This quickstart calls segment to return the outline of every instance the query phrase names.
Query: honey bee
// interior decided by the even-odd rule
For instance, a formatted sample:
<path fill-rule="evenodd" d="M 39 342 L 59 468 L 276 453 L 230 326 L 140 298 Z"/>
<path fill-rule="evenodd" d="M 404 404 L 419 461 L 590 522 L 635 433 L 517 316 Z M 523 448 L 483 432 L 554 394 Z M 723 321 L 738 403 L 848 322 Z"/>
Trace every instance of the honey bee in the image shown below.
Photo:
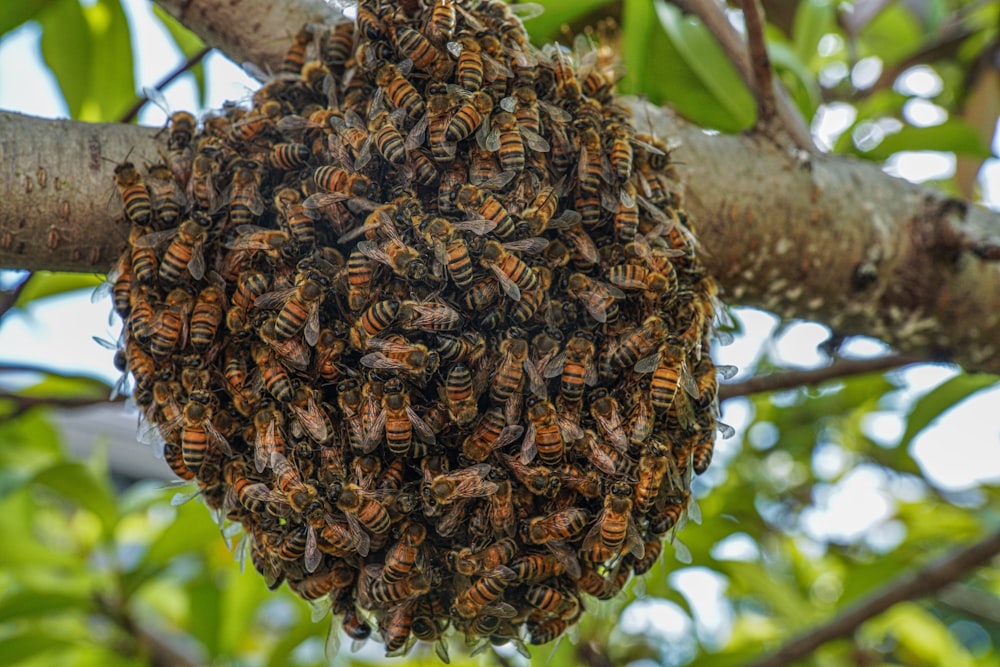
<path fill-rule="evenodd" d="M 317 168 L 313 173 L 313 179 L 317 187 L 325 192 L 310 195 L 303 203 L 304 208 L 308 210 L 317 210 L 348 199 L 356 199 L 363 198 L 370 194 L 373 187 L 371 180 L 364 175 L 335 166 L 323 166 Z"/>
<path fill-rule="evenodd" d="M 309 389 L 304 386 L 300 386 L 294 390 L 293 397 L 289 404 L 289 408 L 294 412 L 305 431 L 316 443 L 325 443 L 333 432 L 331 420 L 320 407 L 317 398 L 318 391 Z"/>
<path fill-rule="evenodd" d="M 466 588 L 457 594 L 451 611 L 452 615 L 467 619 L 473 618 L 485 611 L 495 616 L 512 616 L 516 614 L 516 610 L 510 605 L 499 601 L 504 592 L 515 580 L 513 572 L 505 566 L 501 566 L 482 574 Z"/>
<path fill-rule="evenodd" d="M 505 478 L 497 481 L 498 491 L 489 497 L 489 508 L 487 517 L 491 533 L 502 539 L 515 536 L 515 516 L 512 501 L 512 490 L 510 481 Z"/>
<path fill-rule="evenodd" d="M 223 278 L 227 281 L 234 280 L 241 271 L 250 268 L 250 262 L 259 252 L 270 258 L 278 258 L 291 239 L 285 231 L 258 228 L 251 226 L 236 229 L 239 235 L 226 246 L 231 250 L 223 257 L 221 273 Z"/>
<path fill-rule="evenodd" d="M 533 645 L 542 645 L 550 643 L 560 637 L 566 632 L 568 625 L 567 621 L 560 618 L 552 618 L 533 624 L 529 624 L 529 642 Z"/>
<path fill-rule="evenodd" d="M 405 114 L 404 110 L 398 109 L 391 113 L 384 111 L 378 113 L 371 119 L 368 128 L 371 133 L 372 141 L 378 151 L 387 162 L 398 166 L 404 164 L 407 159 L 407 155 L 403 137 L 399 129 L 402 125 Z"/>
<path fill-rule="evenodd" d="M 413 610 L 415 601 L 404 594 L 402 601 L 394 604 L 387 609 L 379 622 L 379 627 L 386 650 L 386 656 L 396 657 L 407 654 L 412 644 L 410 637 L 413 620 Z"/>
<path fill-rule="evenodd" d="M 204 276 L 205 268 L 203 249 L 204 244 L 207 239 L 207 231 L 195 220 L 187 219 L 178 228 L 147 234 L 135 240 L 134 246 L 138 248 L 156 249 L 171 238 L 159 266 L 158 277 L 166 285 L 173 285 L 181 281 L 186 273 L 198 281 Z M 153 258 L 146 259 L 138 258 L 133 251 L 133 268 L 137 265 L 136 259 L 139 259 L 137 270 L 140 282 L 144 282 L 145 273 L 152 267 Z"/>
<path fill-rule="evenodd" d="M 591 336 L 578 331 L 567 344 L 565 350 L 554 358 L 543 373 L 544 377 L 552 377 L 561 376 L 561 398 L 568 403 L 578 403 L 582 398 L 585 385 L 593 385 L 597 383 L 598 377 L 597 369 L 594 363 L 595 347 Z"/>
<path fill-rule="evenodd" d="M 377 335 L 387 328 L 395 323 L 400 313 L 401 303 L 395 299 L 387 299 L 372 304 L 353 325 L 350 332 L 350 343 L 353 348 L 360 350 L 366 349 L 369 339 Z"/>
<path fill-rule="evenodd" d="M 526 465 L 530 463 L 536 455 L 545 465 L 555 465 L 561 462 L 563 458 L 564 444 L 562 434 L 557 423 L 555 407 L 550 402 L 536 396 L 529 399 L 527 403 L 527 415 L 529 423 L 521 448 L 520 461 Z"/>
<path fill-rule="evenodd" d="M 399 581 L 390 583 L 379 579 L 369 579 L 367 587 L 359 589 L 359 594 L 363 599 L 367 599 L 374 603 L 385 604 L 396 602 L 421 595 L 428 592 L 431 588 L 431 583 L 428 577 L 421 573 L 415 573 L 406 578 Z"/>
<path fill-rule="evenodd" d="M 473 280 L 473 270 L 467 246 L 458 233 L 458 230 L 469 231 L 480 236 L 494 229 L 494 222 L 486 220 L 471 220 L 453 224 L 443 218 L 434 218 L 428 222 L 424 229 L 425 240 L 434 250 L 439 262 L 446 266 L 455 285 L 461 288 L 471 287 Z"/>
<path fill-rule="evenodd" d="M 500 407 L 494 407 L 483 413 L 473 432 L 463 441 L 462 448 L 463 456 L 474 462 L 481 463 L 489 457 L 490 453 L 515 441 L 523 431 L 523 427 L 515 424 L 509 424 Z"/>
<path fill-rule="evenodd" d="M 182 456 L 185 465 L 197 474 L 208 454 L 210 447 L 216 448 L 228 455 L 232 453 L 228 441 L 215 427 L 212 421 L 212 409 L 205 403 L 193 400 L 189 400 L 184 406 L 183 417 L 183 423 L 181 435 Z"/>
<path fill-rule="evenodd" d="M 477 91 L 471 94 L 459 87 L 453 87 L 448 91 L 465 99 L 457 108 L 447 125 L 445 135 L 447 142 L 457 143 L 466 139 L 478 130 L 480 135 L 476 137 L 480 144 L 486 147 L 491 140 L 487 138 L 490 132 L 487 121 L 493 110 L 493 99 L 489 94 L 482 91 Z"/>
<path fill-rule="evenodd" d="M 637 480 L 633 492 L 635 507 L 641 514 L 646 514 L 650 511 L 657 496 L 668 467 L 668 460 L 666 456 L 654 454 L 645 454 L 639 460 L 637 472 Z"/>
<path fill-rule="evenodd" d="M 491 270 L 507 296 L 514 301 L 519 301 L 521 297 L 521 289 L 528 291 L 535 289 L 538 284 L 538 277 L 532 269 L 516 255 L 510 252 L 499 242 L 491 240 L 484 244 L 481 255 L 480 263 L 483 267 Z"/>
<path fill-rule="evenodd" d="M 620 341 L 618 346 L 609 356 L 609 363 L 615 368 L 635 367 L 636 372 L 645 373 L 654 369 L 656 364 L 656 356 L 649 358 L 650 353 L 659 348 L 666 338 L 670 330 L 662 318 L 654 315 L 646 319 L 643 324 L 624 336 Z"/>
<path fill-rule="evenodd" d="M 593 279 L 582 273 L 575 273 L 569 276 L 566 287 L 568 293 L 581 301 L 591 316 L 597 321 L 601 323 L 613 322 L 617 317 L 618 309 L 615 299 L 625 299 L 625 294 L 618 288 Z"/>
<path fill-rule="evenodd" d="M 148 169 L 149 177 L 145 184 L 149 194 L 151 205 L 156 217 L 166 226 L 173 227 L 177 222 L 186 205 L 186 201 L 173 173 L 166 164 L 153 164 Z"/>
<path fill-rule="evenodd" d="M 528 604 L 545 613 L 567 620 L 571 620 L 577 618 L 581 610 L 580 601 L 573 595 L 550 586 L 539 584 L 530 585 L 525 594 L 525 599 Z"/>
<path fill-rule="evenodd" d="M 219 208 L 219 198 L 214 184 L 217 176 L 218 166 L 216 161 L 210 152 L 201 151 L 192 159 L 190 177 L 187 183 L 187 190 L 186 195 L 189 202 L 193 202 L 201 210 L 213 212 Z"/>
<path fill-rule="evenodd" d="M 450 54 L 457 58 L 455 73 L 455 79 L 460 86 L 467 91 L 472 92 L 478 91 L 482 86 L 484 75 L 484 64 L 479 43 L 474 37 L 467 35 L 457 36 L 456 41 L 447 43 L 447 48 Z"/>
<path fill-rule="evenodd" d="M 450 331 L 460 326 L 462 319 L 461 314 L 446 304 L 436 301 L 417 302 L 409 300 L 402 302 L 398 320 L 404 328 L 410 330 L 418 329 L 430 332 Z"/>
<path fill-rule="evenodd" d="M 478 400 L 473 388 L 472 374 L 464 363 L 457 363 L 448 372 L 444 386 L 439 388 L 442 400 L 447 407 L 449 415 L 459 426 L 464 427 L 470 424 L 478 415 Z"/>
<path fill-rule="evenodd" d="M 395 107 L 404 109 L 409 118 L 418 119 L 423 116 L 426 110 L 424 101 L 416 89 L 407 80 L 404 74 L 398 66 L 391 63 L 385 63 L 377 69 L 374 79 L 379 91 L 387 97 Z M 374 99 L 371 104 L 375 105 Z"/>
<path fill-rule="evenodd" d="M 226 316 L 227 327 L 231 333 L 236 334 L 243 330 L 246 323 L 249 310 L 253 305 L 256 298 L 266 292 L 269 285 L 268 279 L 263 273 L 252 271 L 243 271 L 237 278 L 236 288 L 231 300 L 231 304 Z"/>
<path fill-rule="evenodd" d="M 346 280 L 348 288 L 347 296 L 348 306 L 351 311 L 357 312 L 363 309 L 369 301 L 369 295 L 375 271 L 375 263 L 355 247 L 349 255 L 346 272 Z"/>
<path fill-rule="evenodd" d="M 654 408 L 659 412 L 670 410 L 675 398 L 679 384 L 683 385 L 689 393 L 697 393 L 697 387 L 688 375 L 682 349 L 671 341 L 667 341 L 659 347 L 658 354 L 654 359 L 657 364 L 651 379 L 651 397 Z"/>
<path fill-rule="evenodd" d="M 429 39 L 440 44 L 445 44 L 451 39 L 456 26 L 456 12 L 454 0 L 436 0 L 433 4 L 425 28 L 425 33 Z"/>
<path fill-rule="evenodd" d="M 385 507 L 375 496 L 380 495 L 373 491 L 366 491 L 354 483 L 349 483 L 344 486 L 336 505 L 345 515 L 354 532 L 364 533 L 361 526 L 377 535 L 386 533 L 390 526 L 390 516 Z M 358 548 L 358 553 L 363 556 L 368 555 Z"/>
<path fill-rule="evenodd" d="M 320 283 L 310 277 L 308 273 L 300 273 L 296 280 L 296 285 L 292 288 L 270 292 L 257 297 L 254 302 L 255 307 L 263 309 L 271 309 L 280 307 L 274 326 L 278 340 L 288 340 L 302 331 L 307 344 L 314 346 L 318 340 L 320 328 L 319 310 L 325 297 L 325 291 Z"/>
<path fill-rule="evenodd" d="M 490 398 L 497 403 L 502 403 L 521 390 L 524 382 L 525 368 L 528 362 L 528 355 L 529 347 L 527 341 L 521 338 L 507 338 L 500 343 L 500 351 L 501 357 L 490 390 Z"/>
<path fill-rule="evenodd" d="M 368 347 L 377 350 L 362 357 L 360 363 L 367 367 L 382 370 L 390 370 L 402 372 L 413 378 L 422 379 L 425 374 L 435 371 L 435 353 L 430 352 L 427 347 L 421 344 L 410 344 L 403 336 L 393 335 L 385 338 L 369 338 L 367 343 Z"/>
<path fill-rule="evenodd" d="M 544 544 L 549 548 L 553 555 L 563 566 L 571 577 L 580 578 L 582 568 L 571 550 L 562 543 L 577 536 L 585 528 L 591 516 L 584 508 L 570 507 L 542 517 L 536 517 L 521 525 L 522 539 L 530 544 Z"/>
<path fill-rule="evenodd" d="M 132 163 L 127 161 L 116 165 L 114 172 L 114 179 L 117 192 L 112 195 L 109 207 L 109 213 L 114 217 L 118 217 L 123 209 L 129 221 L 137 225 L 146 226 L 151 222 L 153 210 L 150 195 L 139 172 Z"/>
<path fill-rule="evenodd" d="M 493 570 L 508 563 L 517 552 L 517 544 L 512 538 L 505 538 L 482 550 L 474 551 L 468 547 L 455 551 L 451 551 L 446 554 L 446 562 L 453 571 L 466 576 L 472 576 L 486 571 Z"/>
<path fill-rule="evenodd" d="M 592 469 L 585 472 L 574 464 L 566 463 L 557 469 L 557 474 L 563 486 L 587 498 L 597 498 L 603 494 L 601 478 L 598 470 Z"/>
<path fill-rule="evenodd" d="M 281 430 L 285 421 L 283 412 L 270 405 L 265 405 L 253 414 L 254 429 L 255 433 L 254 442 L 254 455 L 255 467 L 258 473 L 262 473 L 271 462 L 274 454 L 283 454 L 285 450 L 285 443 L 284 436 Z"/>
<path fill-rule="evenodd" d="M 209 285 L 202 290 L 195 301 L 190 320 L 190 343 L 196 349 L 203 352 L 213 343 L 219 326 L 223 318 L 223 308 L 225 300 L 225 293 L 224 288 L 217 285 Z"/>
<path fill-rule="evenodd" d="M 531 466 L 521 463 L 519 457 L 504 455 L 500 457 L 507 465 L 524 487 L 533 495 L 546 496 L 555 496 L 561 487 L 561 481 L 549 468 L 542 466 Z"/>
<path fill-rule="evenodd" d="M 418 280 L 424 277 L 428 271 L 422 259 L 422 254 L 418 250 L 406 245 L 398 236 L 381 243 L 373 241 L 362 241 L 358 243 L 357 248 L 362 254 L 387 266 L 397 275 Z"/>
<path fill-rule="evenodd" d="M 169 356 L 176 348 L 181 348 L 187 343 L 188 317 L 193 305 L 194 298 L 185 290 L 180 288 L 176 288 L 167 295 L 163 308 L 158 311 L 155 318 L 150 327 L 149 350 L 153 357 L 158 360 L 162 360 Z"/>
<path fill-rule="evenodd" d="M 636 525 L 632 514 L 633 504 L 631 487 L 626 482 L 617 482 L 611 486 L 611 493 L 606 496 L 603 510 L 598 516 L 594 526 L 584 539 L 582 549 L 587 552 L 590 560 L 594 562 L 604 561 L 615 557 L 621 552 L 630 553 L 638 559 L 644 556 L 644 543 Z"/>
<path fill-rule="evenodd" d="M 309 147 L 303 144 L 294 142 L 279 142 L 272 146 L 268 155 L 268 163 L 273 169 L 283 171 L 292 171 L 300 169 L 307 165 L 312 156 L 312 152 Z"/>
<path fill-rule="evenodd" d="M 267 346 L 255 343 L 251 348 L 252 357 L 258 368 L 266 390 L 276 399 L 284 403 L 290 402 L 293 397 L 293 384 L 291 378 L 282 365 Z"/>
<path fill-rule="evenodd" d="M 422 442 L 433 443 L 437 440 L 433 431 L 413 409 L 410 405 L 409 393 L 404 391 L 402 383 L 398 378 L 394 378 L 385 383 L 382 399 L 382 410 L 370 425 L 366 434 L 364 448 L 369 451 L 380 442 L 384 433 L 388 450 L 399 457 L 409 455 L 414 432 Z"/>
<path fill-rule="evenodd" d="M 453 67 L 448 57 L 437 49 L 430 40 L 418 31 L 403 24 L 394 24 L 391 28 L 396 46 L 400 54 L 412 61 L 415 67 L 429 73 L 435 80 L 442 81 L 450 77 Z"/>
<path fill-rule="evenodd" d="M 415 568 L 419 568 L 422 560 L 420 548 L 426 538 L 426 529 L 422 524 L 414 522 L 405 522 L 400 529 L 400 538 L 395 544 L 387 550 L 381 572 L 381 579 L 389 583 L 395 583 L 411 575 Z"/>
<path fill-rule="evenodd" d="M 347 62 L 351 57 L 354 47 L 354 21 L 342 20 L 323 30 L 319 48 L 319 55 L 324 65 L 332 72 L 339 72 L 343 70 Z"/>
<path fill-rule="evenodd" d="M 467 184 L 459 188 L 455 198 L 455 205 L 464 212 L 476 218 L 484 218 L 494 223 L 493 233 L 502 239 L 508 239 L 515 232 L 515 221 L 506 208 L 490 193 L 474 185 Z"/>
<path fill-rule="evenodd" d="M 438 505 L 445 505 L 450 504 L 461 498 L 465 498 L 489 496 L 497 491 L 497 484 L 484 480 L 491 468 L 490 464 L 480 463 L 449 474 L 447 473 L 436 476 L 424 488 L 424 499 Z"/>

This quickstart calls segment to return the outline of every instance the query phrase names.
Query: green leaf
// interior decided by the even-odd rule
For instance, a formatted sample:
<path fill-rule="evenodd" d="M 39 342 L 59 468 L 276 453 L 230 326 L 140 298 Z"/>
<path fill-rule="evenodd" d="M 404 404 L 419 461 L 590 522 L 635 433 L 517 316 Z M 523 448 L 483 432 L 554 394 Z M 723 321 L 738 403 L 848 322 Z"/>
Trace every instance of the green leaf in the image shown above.
<path fill-rule="evenodd" d="M 16 663 L 57 649 L 61 649 L 69 646 L 73 643 L 56 634 L 35 630 L 31 630 L 24 633 L 6 637 L 0 640 L 0 656 L 3 656 L 4 665 L 12 665 Z"/>
<path fill-rule="evenodd" d="M 92 289 L 101 284 L 104 279 L 94 274 L 37 271 L 32 274 L 24 288 L 20 293 L 18 299 L 15 304 L 15 308 L 23 309 L 31 302 L 53 296 L 84 289 Z"/>
<path fill-rule="evenodd" d="M 779 42 L 768 42 L 768 53 L 776 72 L 784 80 L 786 85 L 793 94 L 800 112 L 807 121 L 812 118 L 821 100 L 819 87 L 816 79 L 798 53 L 787 45 Z M 788 79 L 793 79 L 795 85 L 789 86 Z"/>
<path fill-rule="evenodd" d="M 84 612 L 89 610 L 92 606 L 92 601 L 88 596 L 30 590 L 8 596 L 0 600 L 0 623 L 15 620 L 22 620 L 33 617 L 79 611 Z"/>
<path fill-rule="evenodd" d="M 110 388 L 108 384 L 102 380 L 86 376 L 65 376 L 46 372 L 44 380 L 19 392 L 22 395 L 32 397 L 40 397 L 57 399 L 62 398 L 106 398 Z"/>
<path fill-rule="evenodd" d="M 97 122 L 109 122 L 118 120 L 135 101 L 135 86 L 130 29 L 126 16 L 119 0 L 100 0 L 85 10 L 85 14 L 95 38 L 92 66 L 93 77 L 87 104 L 82 119 Z"/>
<path fill-rule="evenodd" d="M 735 69 L 706 28 L 693 17 L 685 17 L 678 8 L 669 5 L 663 0 L 654 0 L 658 19 L 678 57 L 693 75 L 697 91 L 670 78 L 671 95 L 667 98 L 678 102 L 684 98 L 690 98 L 688 108 L 694 106 L 695 115 L 691 116 L 694 121 L 716 127 L 724 131 L 737 131 L 749 127 L 755 119 L 755 104 L 752 96 Z M 660 78 L 666 74 L 658 68 L 649 71 L 649 76 Z M 692 105 L 695 93 L 701 93 L 701 98 L 709 98 L 696 106 Z"/>
<path fill-rule="evenodd" d="M 952 152 L 982 159 L 991 158 L 991 151 L 975 128 L 960 118 L 952 118 L 942 124 L 930 127 L 921 127 L 905 126 L 898 132 L 886 136 L 879 144 L 869 151 L 861 153 L 862 156 L 875 161 L 883 161 L 893 154 L 902 151 L 917 151 L 926 150 Z"/>
<path fill-rule="evenodd" d="M 56 0 L 39 16 L 43 29 L 41 44 L 43 58 L 58 82 L 72 118 L 79 118 L 91 84 L 93 41 L 89 25 L 78 0 Z"/>
<path fill-rule="evenodd" d="M 159 19 L 163 26 L 170 34 L 178 48 L 186 58 L 190 58 L 205 47 L 204 42 L 195 34 L 181 24 L 158 5 L 153 4 L 154 15 Z M 194 76 L 199 97 L 199 105 L 204 105 L 205 97 L 205 79 L 203 63 L 199 63 L 188 71 Z"/>
<path fill-rule="evenodd" d="M 622 21 L 623 33 L 629 37 L 621 41 L 620 46 L 626 73 L 620 84 L 621 90 L 636 94 L 644 90 L 642 83 L 646 78 L 646 72 L 649 61 L 651 43 L 657 31 L 657 27 L 652 5 L 648 0 L 623 0 Z"/>
<path fill-rule="evenodd" d="M 0 4 L 0 36 L 4 35 L 8 32 L 20 26 L 40 13 L 55 0 L 19 0 L 16 2 L 8 2 Z"/>
<path fill-rule="evenodd" d="M 525 26 L 533 42 L 540 45 L 557 39 L 561 36 L 563 26 L 580 21 L 603 6 L 612 4 L 611 0 L 547 0 L 543 3 L 545 11 L 538 16 L 525 21 Z"/>
<path fill-rule="evenodd" d="M 911 54 L 919 51 L 925 42 L 924 29 L 917 18 L 904 3 L 889 3 L 860 31 L 858 37 L 859 53 L 860 57 L 877 56 L 882 62 L 884 67 L 892 66 Z"/>
<path fill-rule="evenodd" d="M 100 520 L 105 530 L 105 535 L 109 535 L 118 521 L 118 511 L 113 496 L 107 487 L 91 473 L 85 465 L 78 463 L 59 463 L 40 472 L 33 479 L 33 483 L 49 488 L 65 498 L 94 513 Z"/>
<path fill-rule="evenodd" d="M 962 400 L 982 389 L 995 385 L 998 380 L 997 376 L 989 374 L 973 374 L 963 373 L 943 383 L 926 394 L 913 404 L 907 418 L 907 426 L 900 442 L 900 447 L 907 447 L 918 434 L 944 412 L 958 404 Z"/>
<path fill-rule="evenodd" d="M 152 543 L 143 560 L 143 564 L 151 566 L 168 564 L 176 557 L 185 553 L 202 551 L 206 544 L 214 544 L 220 539 L 218 526 L 213 523 L 204 506 L 199 502 L 193 500 L 177 508 L 177 517 Z M 179 490 L 188 491 L 186 485 Z"/>
<path fill-rule="evenodd" d="M 795 52 L 803 63 L 810 67 L 819 57 L 817 46 L 823 35 L 837 31 L 834 3 L 829 0 L 804 0 L 798 3 L 793 21 L 792 38 Z"/>
<path fill-rule="evenodd" d="M 211 656 L 219 656 L 219 636 L 221 609 L 221 593 L 217 581 L 205 571 L 204 576 L 192 580 L 185 586 L 190 602 L 190 627 L 193 636 L 199 640 Z"/>

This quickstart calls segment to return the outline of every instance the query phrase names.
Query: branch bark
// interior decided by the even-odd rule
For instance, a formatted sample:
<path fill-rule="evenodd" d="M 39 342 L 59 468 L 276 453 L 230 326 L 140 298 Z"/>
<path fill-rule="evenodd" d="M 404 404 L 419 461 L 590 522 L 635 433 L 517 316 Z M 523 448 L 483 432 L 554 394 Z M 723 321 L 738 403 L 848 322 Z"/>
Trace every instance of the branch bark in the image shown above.
<path fill-rule="evenodd" d="M 887 585 L 875 595 L 855 605 L 826 624 L 808 632 L 785 645 L 778 652 L 749 664 L 744 667 L 785 667 L 810 654 L 823 644 L 837 638 L 849 636 L 864 622 L 885 611 L 897 603 L 927 595 L 955 581 L 973 569 L 989 562 L 1000 550 L 1000 531 L 981 541 Z"/>
<path fill-rule="evenodd" d="M 648 114 L 657 135 L 681 142 L 674 154 L 684 178 L 685 205 L 697 227 L 707 267 L 719 279 L 727 303 L 760 307 L 784 317 L 818 320 L 843 335 L 862 334 L 882 339 L 901 353 L 925 359 L 954 361 L 969 369 L 1000 373 L 1000 265 L 966 249 L 975 242 L 984 247 L 1000 247 L 1000 215 L 949 197 L 938 191 L 887 176 L 875 164 L 834 156 L 794 157 L 776 147 L 749 137 L 709 135 L 668 111 L 633 100 L 636 122 L 643 125 Z M 133 162 L 155 161 L 163 147 L 159 128 L 43 120 L 12 113 L 0 113 L 0 267 L 98 272 L 108 268 L 124 246 L 125 227 L 110 221 L 105 204 L 112 191 L 112 170 L 130 151 Z M 202 36 L 237 60 L 256 54 L 266 64 L 284 52 L 286 40 L 301 24 L 301 15 L 288 6 L 313 8 L 313 0 L 281 3 L 288 11 L 244 36 L 235 29 Z M 232 5 L 211 2 L 178 12 L 190 27 L 227 24 L 223 11 Z M 268 16 L 271 0 L 237 0 L 243 16 Z M 181 1 L 161 0 L 169 10 Z"/>

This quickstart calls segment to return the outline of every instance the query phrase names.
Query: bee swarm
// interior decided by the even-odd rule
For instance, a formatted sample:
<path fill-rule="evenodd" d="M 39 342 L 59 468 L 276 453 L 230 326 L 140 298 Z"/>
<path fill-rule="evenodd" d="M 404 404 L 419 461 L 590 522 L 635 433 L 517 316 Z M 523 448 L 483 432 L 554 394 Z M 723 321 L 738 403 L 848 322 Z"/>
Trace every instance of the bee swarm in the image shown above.
<path fill-rule="evenodd" d="M 664 142 L 635 130 L 629 110 L 617 100 L 609 65 L 585 39 L 571 53 L 556 45 L 531 47 L 514 9 L 499 1 L 361 0 L 355 21 L 302 28 L 276 74 L 254 95 L 251 109 L 230 105 L 201 124 L 184 111 L 171 115 L 162 163 L 140 170 L 125 161 L 114 176 L 131 230 L 129 248 L 109 276 L 115 309 L 125 322 L 119 365 L 134 377 L 134 393 L 177 476 L 196 482 L 206 503 L 225 520 L 241 523 L 252 563 L 273 590 L 283 582 L 322 611 L 329 607 L 356 643 L 377 630 L 389 653 L 404 652 L 417 640 L 431 642 L 446 660 L 445 630 L 451 625 L 472 644 L 547 644 L 578 621 L 588 596 L 606 600 L 657 561 L 664 537 L 682 523 L 691 498 L 690 478 L 709 467 L 716 430 L 717 382 L 708 342 L 717 310 L 715 282 L 703 270 Z"/>

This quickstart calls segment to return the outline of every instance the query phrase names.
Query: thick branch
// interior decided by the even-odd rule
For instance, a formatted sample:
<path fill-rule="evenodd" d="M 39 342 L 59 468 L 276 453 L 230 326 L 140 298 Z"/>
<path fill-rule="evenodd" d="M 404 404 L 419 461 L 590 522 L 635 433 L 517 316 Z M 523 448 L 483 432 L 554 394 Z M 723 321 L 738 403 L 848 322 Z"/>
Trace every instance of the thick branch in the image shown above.
<path fill-rule="evenodd" d="M 1000 373 L 1000 267 L 987 252 L 966 252 L 970 238 L 986 249 L 999 247 L 1000 215 L 946 197 L 938 191 L 887 176 L 874 164 L 835 156 L 814 156 L 801 161 L 774 147 L 740 136 L 710 136 L 666 110 L 648 109 L 658 136 L 681 142 L 674 154 L 684 177 L 686 205 L 703 243 L 705 263 L 720 282 L 727 302 L 759 307 L 784 317 L 818 320 L 844 335 L 862 334 L 882 339 L 903 354 L 958 363 L 970 369 Z M 111 190 L 113 164 L 133 150 L 131 160 L 157 160 L 158 129 L 44 120 L 0 112 L 0 266 L 9 268 L 99 271 L 108 268 L 124 243 L 124 227 L 109 220 L 104 207 Z M 266 29 L 280 43 L 301 24 L 293 12 L 287 12 Z M 251 47 L 236 35 L 234 41 L 215 44 L 239 60 Z M 258 30 L 246 42 L 271 43 Z M 241 0 L 245 15 L 252 15 L 251 3 L 268 0 Z M 201 16 L 221 3 L 199 3 Z M 647 116 L 645 111 L 634 114 L 641 125 Z"/>
<path fill-rule="evenodd" d="M 750 58 L 754 92 L 757 104 L 758 116 L 757 123 L 759 127 L 769 128 L 773 125 L 777 111 L 777 104 L 774 93 L 774 83 L 769 55 L 766 50 L 766 42 L 763 12 L 758 4 L 758 0 L 740 0 L 747 32 L 748 49 Z"/>
<path fill-rule="evenodd" d="M 332 21 L 341 15 L 329 4 L 321 0 L 227 0 L 223 2 L 212 2 L 185 0 L 156 0 L 160 6 L 198 36 L 208 45 L 222 51 L 236 63 L 250 62 L 267 71 L 275 71 L 296 32 L 306 23 L 324 19 Z"/>
<path fill-rule="evenodd" d="M 750 664 L 745 667 L 785 667 L 808 655 L 826 642 L 851 635 L 862 623 L 885 611 L 897 603 L 927 595 L 955 581 L 973 569 L 985 564 L 1000 551 L 1000 531 L 981 541 L 887 585 L 877 594 L 855 605 L 823 626 L 810 631 L 786 644 L 778 652 Z"/>

